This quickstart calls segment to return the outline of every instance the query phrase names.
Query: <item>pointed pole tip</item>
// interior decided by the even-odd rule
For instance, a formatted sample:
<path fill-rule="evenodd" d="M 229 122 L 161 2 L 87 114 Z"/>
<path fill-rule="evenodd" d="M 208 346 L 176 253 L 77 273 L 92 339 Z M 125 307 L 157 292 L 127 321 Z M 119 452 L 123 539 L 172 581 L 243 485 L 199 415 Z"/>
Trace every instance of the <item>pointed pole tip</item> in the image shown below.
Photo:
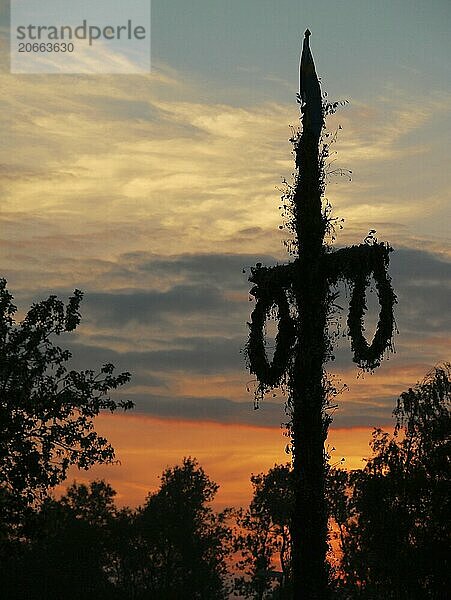
<path fill-rule="evenodd" d="M 307 38 L 311 36 L 311 33 L 309 29 L 306 29 L 305 34 L 304 32 L 304 37 Z"/>

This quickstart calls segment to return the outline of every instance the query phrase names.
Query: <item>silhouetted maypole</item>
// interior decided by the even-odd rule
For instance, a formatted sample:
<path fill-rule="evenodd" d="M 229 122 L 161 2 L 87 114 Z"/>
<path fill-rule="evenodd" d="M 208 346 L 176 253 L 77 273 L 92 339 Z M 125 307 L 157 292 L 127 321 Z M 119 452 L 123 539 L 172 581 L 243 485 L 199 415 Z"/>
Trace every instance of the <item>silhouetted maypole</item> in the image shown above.
<path fill-rule="evenodd" d="M 371 370 L 378 366 L 385 350 L 390 346 L 394 328 L 393 307 L 396 300 L 387 271 L 390 247 L 371 238 L 363 244 L 333 251 L 323 241 L 331 222 L 321 200 L 324 190 L 324 161 L 327 154 L 327 145 L 321 142 L 325 116 L 333 106 L 324 104 L 309 44 L 310 31 L 306 30 L 300 68 L 300 93 L 302 131 L 293 138 L 296 158 L 295 182 L 288 200 L 297 257 L 292 263 L 273 267 L 255 266 L 249 279 L 254 285 L 251 291 L 257 302 L 251 317 L 249 342 L 246 349 L 251 373 L 255 374 L 259 382 L 258 393 L 262 396 L 270 389 L 285 383 L 288 390 L 288 405 L 291 417 L 290 431 L 295 479 L 295 508 L 292 520 L 293 599 L 324 600 L 327 596 L 326 552 L 327 548 L 327 510 L 325 500 L 325 481 L 326 465 L 324 444 L 331 418 L 327 415 L 327 381 L 324 367 L 331 354 L 331 344 L 327 329 L 327 318 L 333 309 L 332 304 L 337 295 L 331 290 L 338 280 L 346 280 L 352 290 L 347 324 L 355 362 L 364 369 Z M 375 280 L 380 307 L 379 320 L 373 341 L 369 345 L 364 336 L 363 318 L 366 310 L 365 293 L 371 277 Z M 265 322 L 275 309 L 278 325 L 273 360 L 269 362 L 266 354 L 264 334 Z"/>

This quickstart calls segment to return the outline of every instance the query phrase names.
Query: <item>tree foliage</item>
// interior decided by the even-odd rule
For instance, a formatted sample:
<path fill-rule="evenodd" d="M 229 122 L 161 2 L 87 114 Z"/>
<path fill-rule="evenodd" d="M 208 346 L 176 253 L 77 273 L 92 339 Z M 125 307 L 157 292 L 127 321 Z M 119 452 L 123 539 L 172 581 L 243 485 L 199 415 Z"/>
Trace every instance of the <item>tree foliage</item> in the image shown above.
<path fill-rule="evenodd" d="M 247 511 L 241 511 L 238 516 L 238 529 L 235 538 L 235 548 L 239 554 L 239 560 L 237 566 L 239 574 L 236 580 L 237 589 L 246 597 L 259 599 L 268 598 L 288 598 L 291 582 L 291 543 L 290 528 L 294 501 L 293 472 L 290 465 L 276 465 L 267 472 L 250 476 L 253 487 L 253 498 Z"/>
<path fill-rule="evenodd" d="M 139 519 L 147 560 L 147 579 L 149 588 L 156 599 L 170 600 L 182 597 L 203 600 L 225 598 L 224 578 L 227 571 L 225 559 L 229 551 L 230 532 L 227 522 L 229 511 L 215 513 L 208 505 L 216 494 L 218 487 L 206 474 L 197 462 L 190 458 L 185 458 L 182 465 L 167 469 L 162 473 L 160 490 L 149 495 L 139 515 Z"/>
<path fill-rule="evenodd" d="M 102 481 L 94 481 L 89 486 L 82 484 L 73 484 L 59 501 L 48 498 L 28 517 L 26 525 L 23 530 L 21 544 L 16 546 L 15 552 L 2 558 L 0 570 L 0 585 L 9 600 L 21 600 L 25 598 L 32 600 L 58 600 L 62 598 L 66 600 L 92 599 L 107 600 L 117 598 L 113 584 L 108 578 L 107 566 L 111 547 L 111 528 L 115 518 L 116 511 L 113 501 L 115 493 L 109 484 Z"/>
<path fill-rule="evenodd" d="M 392 436 L 378 428 L 374 431 L 371 443 L 373 454 L 363 470 L 346 474 L 347 481 L 337 480 L 330 485 L 335 496 L 334 515 L 340 526 L 343 556 L 342 575 L 348 593 L 364 598 L 386 598 L 395 600 L 445 598 L 449 587 L 450 508 L 449 497 L 450 475 L 449 465 L 451 422 L 450 404 L 451 396 L 451 369 L 449 363 L 434 369 L 421 383 L 401 394 L 394 412 L 396 423 Z"/>
<path fill-rule="evenodd" d="M 88 485 L 74 483 L 59 500 L 48 498 L 30 514 L 21 539 L 10 554 L 0 560 L 0 587 L 10 600 L 61 600 L 200 600 L 220 600 L 228 597 L 227 568 L 226 560 L 231 550 L 230 529 L 227 522 L 231 511 L 216 512 L 208 505 L 215 495 L 218 487 L 205 473 L 195 460 L 188 458 L 182 464 L 164 471 L 159 489 L 149 494 L 144 505 L 135 510 L 127 508 L 119 509 L 114 504 L 115 491 L 105 481 L 93 481 Z"/>
<path fill-rule="evenodd" d="M 114 458 L 114 451 L 109 442 L 94 430 L 93 418 L 104 408 L 112 412 L 119 408 L 126 410 L 134 405 L 129 401 L 118 401 L 110 397 L 109 393 L 129 381 L 130 373 L 114 374 L 114 366 L 106 363 L 98 371 L 90 370 L 78 371 L 69 369 L 71 354 L 54 343 L 54 338 L 74 330 L 80 322 L 79 307 L 83 294 L 77 289 L 66 305 L 54 295 L 33 305 L 20 323 L 15 320 L 17 309 L 4 279 L 0 280 L 0 480 L 5 488 L 26 504 L 45 496 L 46 492 L 64 479 L 71 464 L 86 469 L 96 463 L 111 462 Z"/>
<path fill-rule="evenodd" d="M 329 516 L 330 563 L 329 568 L 330 587 L 334 598 L 346 600 L 358 599 L 421 600 L 446 598 L 449 589 L 450 505 L 449 497 L 450 477 L 449 463 L 451 424 L 451 365 L 445 364 L 436 368 L 420 383 L 400 395 L 394 412 L 395 422 L 393 434 L 375 428 L 370 445 L 373 452 L 364 469 L 350 471 L 329 467 L 326 482 L 326 494 Z M 240 550 L 238 588 L 245 597 L 259 600 L 289 597 L 291 571 L 290 532 L 290 514 L 293 508 L 293 471 L 289 465 L 277 465 L 266 473 L 252 476 L 254 494 L 249 509 L 240 515 L 236 549 Z"/>

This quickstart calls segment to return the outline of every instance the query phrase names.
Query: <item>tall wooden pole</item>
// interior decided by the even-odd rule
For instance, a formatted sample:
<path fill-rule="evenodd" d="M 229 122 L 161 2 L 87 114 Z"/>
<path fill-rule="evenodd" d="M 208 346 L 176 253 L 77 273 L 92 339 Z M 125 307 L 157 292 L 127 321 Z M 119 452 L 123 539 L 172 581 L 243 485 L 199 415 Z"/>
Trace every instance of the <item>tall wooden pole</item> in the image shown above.
<path fill-rule="evenodd" d="M 293 218 L 292 223 L 298 255 L 292 263 L 268 268 L 259 264 L 253 269 L 249 280 L 255 284 L 251 291 L 257 302 L 251 317 L 249 342 L 247 348 L 250 371 L 256 375 L 259 382 L 257 392 L 262 398 L 267 390 L 285 383 L 289 391 L 288 404 L 291 411 L 291 427 L 293 466 L 295 483 L 295 504 L 291 526 L 292 547 L 293 600 L 328 600 L 328 590 L 326 562 L 328 517 L 325 495 L 326 465 L 324 443 L 326 439 L 329 419 L 325 413 L 327 399 L 325 366 L 331 349 L 327 328 L 327 320 L 331 298 L 330 289 L 340 280 L 346 280 L 352 289 L 347 325 L 355 362 L 363 369 L 372 370 L 378 366 L 384 353 L 390 346 L 394 327 L 393 306 L 396 301 L 387 270 L 390 247 L 372 238 L 359 245 L 332 251 L 323 244 L 328 221 L 321 204 L 324 179 L 324 168 L 320 145 L 325 113 L 320 87 L 309 45 L 310 33 L 307 29 L 304 39 L 300 68 L 300 99 L 302 116 L 302 131 L 295 140 L 296 168 L 295 184 L 290 199 Z M 378 326 L 371 344 L 365 340 L 363 319 L 366 310 L 365 291 L 372 277 L 375 281 L 380 307 Z M 278 328 L 273 359 L 269 362 L 265 349 L 265 322 L 276 307 Z"/>
<path fill-rule="evenodd" d="M 293 466 L 295 474 L 295 506 L 292 528 L 292 549 L 294 598 L 317 600 L 327 598 L 326 554 L 327 550 L 327 514 L 325 495 L 325 468 L 324 443 L 326 434 L 323 415 L 325 400 L 323 365 L 326 361 L 326 324 L 328 285 L 321 266 L 325 225 L 321 207 L 319 143 L 323 122 L 321 92 L 309 46 L 309 30 L 305 35 L 300 68 L 300 95 L 302 115 L 302 134 L 296 148 L 296 161 L 299 171 L 293 199 L 295 226 L 299 256 L 294 274 L 294 292 L 296 305 L 298 340 L 295 351 L 295 360 L 289 380 L 290 398 L 292 409 L 292 426 Z"/>

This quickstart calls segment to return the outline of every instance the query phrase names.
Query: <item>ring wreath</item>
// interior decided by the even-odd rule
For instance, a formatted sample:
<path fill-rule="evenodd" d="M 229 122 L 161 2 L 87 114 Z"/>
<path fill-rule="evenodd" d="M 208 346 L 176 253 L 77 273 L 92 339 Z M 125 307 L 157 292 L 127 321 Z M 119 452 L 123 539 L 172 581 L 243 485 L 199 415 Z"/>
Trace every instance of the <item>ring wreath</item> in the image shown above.
<path fill-rule="evenodd" d="M 280 286 L 275 286 L 274 282 L 269 286 L 255 286 L 250 293 L 258 300 L 251 316 L 250 333 L 247 349 L 250 371 L 255 374 L 260 383 L 269 387 L 278 387 L 287 369 L 290 357 L 290 351 L 295 341 L 296 331 L 295 323 L 290 314 L 289 305 L 284 288 Z M 273 306 L 277 307 L 278 330 L 275 339 L 275 349 L 272 362 L 269 362 L 265 349 L 264 332 L 265 323 Z"/>
<path fill-rule="evenodd" d="M 393 333 L 394 325 L 393 306 L 395 302 L 395 297 L 383 258 L 380 254 L 374 262 L 373 266 L 363 271 L 358 272 L 351 280 L 353 287 L 347 323 L 351 340 L 351 348 L 354 354 L 353 360 L 365 369 L 372 369 L 378 366 L 385 350 L 389 347 Z M 364 315 L 367 308 L 365 294 L 366 289 L 370 282 L 371 274 L 375 281 L 380 309 L 376 332 L 370 345 L 364 335 Z"/>

